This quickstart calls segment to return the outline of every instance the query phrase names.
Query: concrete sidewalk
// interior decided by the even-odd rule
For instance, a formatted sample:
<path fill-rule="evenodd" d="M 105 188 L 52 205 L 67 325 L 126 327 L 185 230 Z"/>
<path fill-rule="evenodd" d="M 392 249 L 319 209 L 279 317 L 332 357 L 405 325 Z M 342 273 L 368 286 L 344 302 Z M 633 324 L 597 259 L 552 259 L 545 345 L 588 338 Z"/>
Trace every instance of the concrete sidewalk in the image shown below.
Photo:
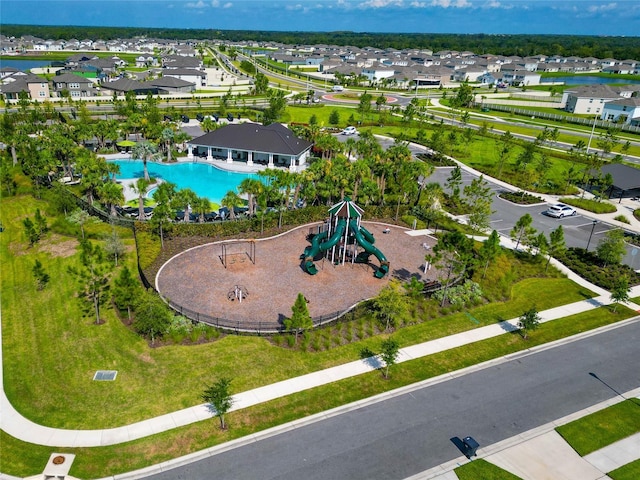
<path fill-rule="evenodd" d="M 627 398 L 640 397 L 640 387 L 621 395 L 498 443 L 479 448 L 477 458 L 481 458 L 525 480 L 593 480 L 609 478 L 606 474 L 624 465 L 640 459 L 640 433 L 628 437 L 583 457 L 579 456 L 555 430 L 555 428 L 616 404 Z M 453 470 L 471 461 L 462 455 L 452 461 L 413 476 L 405 480 L 454 480 L 459 479 Z"/>
<path fill-rule="evenodd" d="M 92 447 L 118 444 L 141 438 L 207 419 L 215 414 L 206 404 L 199 405 L 121 427 L 98 430 L 69 430 L 52 428 L 39 425 L 27 419 L 14 409 L 2 389 L 0 397 L 0 428 L 17 439 L 27 442 L 55 447 Z M 242 409 L 284 396 L 373 371 L 381 366 L 380 362 L 375 358 L 352 362 L 243 392 L 234 396 L 234 405 L 231 411 Z M 494 337 L 517 330 L 518 318 L 462 332 L 457 334 L 404 348 L 400 350 L 397 362 L 399 363 L 455 348 L 460 346 Z M 610 302 L 609 294 L 540 312 L 540 316 L 543 322 L 591 310 Z M 639 309 L 635 304 L 632 308 Z M 640 294 L 640 287 L 636 288 Z"/>

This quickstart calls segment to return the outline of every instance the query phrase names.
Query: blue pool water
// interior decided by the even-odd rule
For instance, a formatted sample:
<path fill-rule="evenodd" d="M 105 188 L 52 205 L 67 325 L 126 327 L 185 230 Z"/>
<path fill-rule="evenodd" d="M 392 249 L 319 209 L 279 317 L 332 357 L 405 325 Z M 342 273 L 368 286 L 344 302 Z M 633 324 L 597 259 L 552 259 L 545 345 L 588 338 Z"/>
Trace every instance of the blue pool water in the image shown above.
<path fill-rule="evenodd" d="M 236 191 L 237 186 L 247 177 L 256 178 L 253 174 L 240 173 L 224 171 L 207 164 L 199 163 L 189 163 L 161 164 L 147 161 L 147 168 L 151 177 L 162 179 L 176 184 L 178 189 L 189 188 L 195 192 L 198 196 L 207 198 L 213 202 L 219 203 L 228 191 L 232 190 Z M 120 173 L 116 178 L 121 179 L 143 178 L 143 162 L 139 160 L 116 160 L 112 162 L 120 165 Z"/>

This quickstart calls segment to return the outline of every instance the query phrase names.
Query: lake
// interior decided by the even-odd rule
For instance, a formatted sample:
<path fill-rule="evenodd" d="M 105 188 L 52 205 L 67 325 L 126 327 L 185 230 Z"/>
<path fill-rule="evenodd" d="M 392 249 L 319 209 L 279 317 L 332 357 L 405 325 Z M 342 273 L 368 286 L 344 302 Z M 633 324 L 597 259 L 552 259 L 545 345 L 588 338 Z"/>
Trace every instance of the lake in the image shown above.
<path fill-rule="evenodd" d="M 0 68 L 6 67 L 10 67 L 18 69 L 22 71 L 28 71 L 33 68 L 47 67 L 51 65 L 51 61 L 22 59 L 18 60 L 10 59 L 0 59 Z"/>
<path fill-rule="evenodd" d="M 619 78 L 611 78 L 595 76 L 564 76 L 560 77 L 543 77 L 540 83 L 563 82 L 569 85 L 582 85 L 605 84 L 640 84 L 640 78 L 637 80 L 631 80 Z"/>

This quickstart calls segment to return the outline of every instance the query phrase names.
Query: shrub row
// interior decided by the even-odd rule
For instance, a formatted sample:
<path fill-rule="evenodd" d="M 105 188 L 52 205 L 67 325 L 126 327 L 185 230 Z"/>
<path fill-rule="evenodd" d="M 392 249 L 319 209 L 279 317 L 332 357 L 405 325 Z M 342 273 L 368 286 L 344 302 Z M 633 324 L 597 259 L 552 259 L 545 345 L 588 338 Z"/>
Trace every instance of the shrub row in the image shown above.
<path fill-rule="evenodd" d="M 610 203 L 587 199 L 567 197 L 560 198 L 560 202 L 589 211 L 596 214 L 611 213 L 616 212 L 616 207 Z"/>
<path fill-rule="evenodd" d="M 590 252 L 582 248 L 568 248 L 564 255 L 558 256 L 560 261 L 577 274 L 589 281 L 605 289 L 610 290 L 614 287 L 617 279 L 625 275 L 629 280 L 629 285 L 633 286 L 640 284 L 640 275 L 634 271 L 631 267 L 623 264 L 608 265 L 604 266 L 594 252 Z"/>
<path fill-rule="evenodd" d="M 528 193 L 523 191 L 513 192 L 508 191 L 504 191 L 499 194 L 499 197 L 503 199 L 519 205 L 530 205 L 545 202 L 542 198 Z"/>

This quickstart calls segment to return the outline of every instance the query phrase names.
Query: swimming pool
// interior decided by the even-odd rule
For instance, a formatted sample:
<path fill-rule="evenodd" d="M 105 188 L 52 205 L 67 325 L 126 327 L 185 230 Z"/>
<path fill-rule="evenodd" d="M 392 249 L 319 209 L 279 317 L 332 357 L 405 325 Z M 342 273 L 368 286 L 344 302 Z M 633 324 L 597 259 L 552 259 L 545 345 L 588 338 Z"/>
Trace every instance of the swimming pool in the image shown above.
<path fill-rule="evenodd" d="M 150 177 L 159 178 L 176 184 L 178 189 L 191 188 L 199 197 L 205 197 L 218 204 L 228 191 L 233 190 L 237 192 L 236 188 L 245 178 L 258 178 L 253 174 L 232 172 L 221 170 L 208 164 L 198 163 L 185 163 L 163 164 L 152 162 L 147 162 L 147 167 Z M 120 173 L 116 178 L 121 179 L 143 178 L 144 172 L 143 162 L 139 160 L 115 160 L 111 162 L 120 166 Z"/>

